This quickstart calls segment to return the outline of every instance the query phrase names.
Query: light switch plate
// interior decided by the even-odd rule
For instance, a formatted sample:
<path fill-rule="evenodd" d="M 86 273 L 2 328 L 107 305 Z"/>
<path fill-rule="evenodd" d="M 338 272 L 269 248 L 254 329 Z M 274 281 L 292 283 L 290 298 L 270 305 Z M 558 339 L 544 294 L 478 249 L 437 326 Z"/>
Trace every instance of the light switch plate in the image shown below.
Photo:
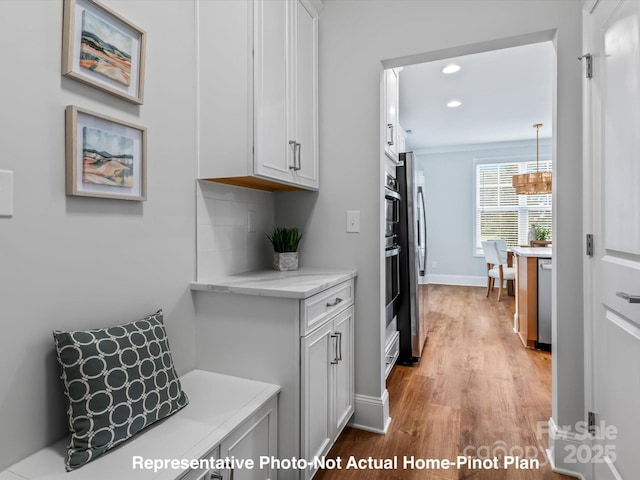
<path fill-rule="evenodd" d="M 13 171 L 0 170 L 0 216 L 13 216 Z"/>
<path fill-rule="evenodd" d="M 347 222 L 346 229 L 347 233 L 360 233 L 360 211 L 347 211 Z"/>

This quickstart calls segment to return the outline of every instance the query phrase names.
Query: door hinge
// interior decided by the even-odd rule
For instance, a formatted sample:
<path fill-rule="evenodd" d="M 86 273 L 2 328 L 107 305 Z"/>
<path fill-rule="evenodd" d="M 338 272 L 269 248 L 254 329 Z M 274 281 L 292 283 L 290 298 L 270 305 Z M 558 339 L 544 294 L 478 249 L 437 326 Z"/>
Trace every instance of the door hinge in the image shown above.
<path fill-rule="evenodd" d="M 593 252 L 594 247 L 593 244 L 593 234 L 586 234 L 586 255 L 591 257 L 594 253 Z"/>
<path fill-rule="evenodd" d="M 586 54 L 580 57 L 578 57 L 578 60 L 586 59 L 586 78 L 590 80 L 593 76 L 593 56 L 589 53 Z"/>
<path fill-rule="evenodd" d="M 588 431 L 590 435 L 595 435 L 595 422 L 596 424 L 595 418 L 595 414 L 593 411 L 589 411 L 588 414 Z"/>

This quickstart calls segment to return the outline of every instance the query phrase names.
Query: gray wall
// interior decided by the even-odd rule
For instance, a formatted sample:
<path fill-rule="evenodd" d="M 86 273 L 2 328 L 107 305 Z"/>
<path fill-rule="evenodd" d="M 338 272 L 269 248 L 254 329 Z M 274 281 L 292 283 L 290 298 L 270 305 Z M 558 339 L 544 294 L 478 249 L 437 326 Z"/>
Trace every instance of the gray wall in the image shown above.
<path fill-rule="evenodd" d="M 193 0 L 105 0 L 106 4 L 148 31 L 148 48 L 145 105 L 137 107 L 60 76 L 62 2 L 50 0 L 0 0 L 0 37 L 4 45 L 0 122 L 1 168 L 15 171 L 15 215 L 11 218 L 0 218 L 0 301 L 3 323 L 0 357 L 2 368 L 0 392 L 0 469 L 63 435 L 64 416 L 52 346 L 51 330 L 94 327 L 135 319 L 161 306 L 167 311 L 167 327 L 179 372 L 189 371 L 195 364 L 194 310 L 188 283 L 195 278 L 195 49 Z M 278 194 L 276 198 L 276 222 L 300 225 L 306 230 L 301 262 L 308 265 L 358 268 L 356 315 L 356 393 L 377 398 L 384 397 L 382 305 L 382 179 L 381 82 L 383 66 L 401 65 L 426 52 L 432 59 L 455 56 L 474 44 L 481 50 L 497 43 L 492 40 L 555 29 L 558 52 L 557 112 L 554 127 L 556 170 L 554 245 L 557 294 L 556 316 L 563 349 L 554 359 L 554 381 L 561 391 L 554 399 L 554 419 L 563 426 L 582 418 L 582 284 L 574 280 L 581 277 L 581 190 L 574 182 L 581 163 L 581 65 L 574 59 L 581 54 L 581 2 L 546 0 L 498 1 L 327 0 L 320 26 L 320 123 L 321 189 L 319 193 Z M 149 127 L 149 197 L 145 203 L 69 198 L 64 196 L 64 106 L 74 104 Z M 345 234 L 345 211 L 361 210 L 361 234 Z M 124 244 L 114 259 L 106 247 Z"/>
<path fill-rule="evenodd" d="M 475 209 L 475 161 L 507 162 L 512 161 L 535 161 L 535 140 L 441 147 L 430 151 L 416 151 L 416 157 L 419 168 L 423 170 L 425 178 L 425 196 L 428 237 L 427 275 L 429 283 L 472 285 L 486 285 L 486 264 L 483 256 L 475 255 L 474 247 Z M 540 159 L 550 158 L 552 146 L 550 139 L 540 139 Z M 431 265 L 434 261 L 438 263 L 436 269 Z"/>
<path fill-rule="evenodd" d="M 0 219 L 0 308 L 2 323 L 0 354 L 0 470 L 66 434 L 65 415 L 51 333 L 53 329 L 82 329 L 127 322 L 164 307 L 169 338 L 179 374 L 195 366 L 195 313 L 188 282 L 195 278 L 195 92 L 193 2 L 175 1 L 104 1 L 107 5 L 146 30 L 149 37 L 144 105 L 138 107 L 60 75 L 63 1 L 41 0 L 0 0 L 0 40 L 4 47 L 2 85 L 0 92 L 0 169 L 14 171 L 14 217 Z M 65 197 L 64 108 L 72 104 L 148 127 L 148 198 L 146 202 Z"/>

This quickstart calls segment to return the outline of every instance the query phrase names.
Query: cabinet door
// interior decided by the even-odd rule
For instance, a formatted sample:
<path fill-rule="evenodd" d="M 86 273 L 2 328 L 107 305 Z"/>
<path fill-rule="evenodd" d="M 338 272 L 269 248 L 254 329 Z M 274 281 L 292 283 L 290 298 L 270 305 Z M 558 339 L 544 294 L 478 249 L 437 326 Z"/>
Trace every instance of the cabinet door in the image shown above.
<path fill-rule="evenodd" d="M 254 171 L 256 175 L 292 183 L 293 179 L 292 171 L 294 146 L 288 143 L 290 128 L 288 122 L 291 116 L 292 99 L 288 88 L 290 67 L 287 55 L 289 45 L 292 3 L 287 1 L 254 0 L 254 133 Z"/>
<path fill-rule="evenodd" d="M 191 470 L 187 473 L 179 478 L 179 480 L 211 480 L 211 476 L 213 472 L 208 469 L 199 469 L 197 470 Z"/>
<path fill-rule="evenodd" d="M 268 404 L 247 420 L 226 439 L 222 443 L 220 447 L 220 458 L 229 458 L 233 457 L 238 461 L 245 461 L 250 459 L 254 461 L 254 465 L 252 469 L 239 467 L 221 471 L 224 480 L 267 480 L 276 478 L 276 472 L 267 465 L 261 470 L 259 461 L 261 456 L 268 457 L 277 457 L 277 401 L 275 397 Z"/>
<path fill-rule="evenodd" d="M 399 96 L 399 84 L 397 71 L 393 69 L 385 70 L 385 98 L 386 114 L 385 137 L 385 154 L 394 161 L 398 163 L 398 151 L 397 147 L 398 141 L 398 118 Z"/>
<path fill-rule="evenodd" d="M 318 126 L 317 83 L 318 79 L 317 70 L 317 38 L 318 18 L 316 12 L 301 0 L 294 0 L 294 36 L 295 40 L 293 64 L 294 78 L 293 86 L 294 90 L 294 115 L 292 127 L 291 139 L 298 143 L 295 160 L 297 164 L 294 173 L 295 182 L 310 188 L 318 188 Z"/>
<path fill-rule="evenodd" d="M 337 356 L 337 338 L 333 333 L 333 321 L 328 323 L 301 339 L 301 358 L 302 362 L 301 379 L 301 438 L 302 444 L 301 449 L 302 457 L 308 460 L 316 456 L 322 456 L 327 452 L 333 440 L 330 417 L 331 413 L 331 367 Z"/>
<path fill-rule="evenodd" d="M 353 305 L 344 312 L 336 317 L 334 321 L 334 332 L 338 337 L 338 362 L 333 365 L 334 381 L 334 393 L 333 397 L 334 405 L 332 417 L 332 424 L 334 431 L 333 435 L 335 439 L 342 430 L 350 418 L 354 411 L 354 366 L 353 362 L 354 356 L 354 310 Z"/>

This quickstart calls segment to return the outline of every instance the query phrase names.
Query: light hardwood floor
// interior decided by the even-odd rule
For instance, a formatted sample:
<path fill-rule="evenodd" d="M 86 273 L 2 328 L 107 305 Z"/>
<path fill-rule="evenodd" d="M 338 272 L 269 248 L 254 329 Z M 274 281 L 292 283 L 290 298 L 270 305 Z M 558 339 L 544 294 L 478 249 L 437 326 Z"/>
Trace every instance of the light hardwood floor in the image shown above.
<path fill-rule="evenodd" d="M 330 452 L 329 458 L 342 457 L 343 468 L 318 472 L 314 478 L 318 480 L 355 479 L 442 480 L 446 479 L 527 480 L 562 480 L 572 478 L 553 473 L 543 452 L 547 445 L 547 434 L 539 434 L 538 425 L 545 429 L 551 413 L 551 358 L 550 353 L 525 349 L 513 330 L 514 298 L 504 294 L 501 302 L 496 302 L 497 292 L 487 299 L 485 288 L 430 285 L 428 291 L 429 338 L 423 358 L 417 366 L 396 366 L 386 382 L 390 397 L 391 426 L 387 434 L 382 435 L 346 428 Z M 444 469 L 402 469 L 403 457 L 456 460 L 459 455 L 480 458 L 504 458 L 505 454 L 525 458 L 538 458 L 540 469 L 472 469 L 467 467 Z M 351 455 L 358 459 L 399 457 L 399 468 L 395 470 L 357 470 L 344 468 Z"/>

